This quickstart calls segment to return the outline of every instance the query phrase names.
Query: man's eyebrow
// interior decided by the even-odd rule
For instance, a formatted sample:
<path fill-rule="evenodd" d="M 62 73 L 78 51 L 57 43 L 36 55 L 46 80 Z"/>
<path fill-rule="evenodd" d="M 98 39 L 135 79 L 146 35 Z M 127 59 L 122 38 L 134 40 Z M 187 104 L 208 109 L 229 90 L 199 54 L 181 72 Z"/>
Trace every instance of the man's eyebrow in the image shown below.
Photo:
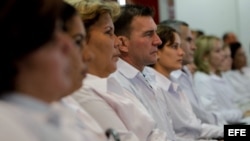
<path fill-rule="evenodd" d="M 150 33 L 150 34 L 155 32 L 157 30 L 146 30 L 148 31 L 144 31 L 143 34 L 147 34 Z"/>
<path fill-rule="evenodd" d="M 80 33 L 76 33 L 78 34 L 73 35 L 74 38 L 79 37 L 82 39 L 85 39 L 86 37 L 86 36 Z"/>

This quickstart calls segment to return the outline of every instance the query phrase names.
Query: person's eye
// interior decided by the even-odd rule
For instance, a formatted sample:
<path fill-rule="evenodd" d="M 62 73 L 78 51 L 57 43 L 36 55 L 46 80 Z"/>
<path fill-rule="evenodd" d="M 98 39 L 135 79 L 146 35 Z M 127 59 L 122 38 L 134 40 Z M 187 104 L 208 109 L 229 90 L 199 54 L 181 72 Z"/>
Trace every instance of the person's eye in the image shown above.
<path fill-rule="evenodd" d="M 178 49 L 178 44 L 174 44 L 170 46 L 170 47 L 174 49 Z"/>
<path fill-rule="evenodd" d="M 80 48 L 83 46 L 84 40 L 84 36 L 80 35 L 77 35 L 73 37 L 75 45 Z"/>
<path fill-rule="evenodd" d="M 192 38 L 189 37 L 187 38 L 186 39 L 187 42 L 192 42 Z"/>
<path fill-rule="evenodd" d="M 81 48 L 83 43 L 83 39 L 81 38 L 76 38 L 74 39 L 74 43 L 75 43 L 77 47 Z"/>
<path fill-rule="evenodd" d="M 221 52 L 221 49 L 217 49 L 216 52 L 219 53 Z"/>
<path fill-rule="evenodd" d="M 81 47 L 82 43 L 82 41 L 80 40 L 75 40 L 75 44 L 79 47 Z"/>
<path fill-rule="evenodd" d="M 113 32 L 110 30 L 106 31 L 105 33 L 111 36 L 113 35 Z"/>
<path fill-rule="evenodd" d="M 147 32 L 143 35 L 150 37 L 152 37 L 154 33 L 151 31 Z"/>
<path fill-rule="evenodd" d="M 109 27 L 111 28 L 107 28 L 107 31 L 106 29 L 105 34 L 110 35 L 108 36 L 113 36 L 114 35 L 114 31 L 113 28 Z"/>

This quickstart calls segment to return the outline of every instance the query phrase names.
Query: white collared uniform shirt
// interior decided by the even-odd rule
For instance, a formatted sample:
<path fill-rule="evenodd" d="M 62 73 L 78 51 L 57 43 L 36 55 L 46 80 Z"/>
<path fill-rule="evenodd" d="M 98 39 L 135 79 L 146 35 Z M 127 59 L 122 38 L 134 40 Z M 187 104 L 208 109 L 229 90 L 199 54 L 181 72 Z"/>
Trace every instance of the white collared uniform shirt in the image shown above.
<path fill-rule="evenodd" d="M 72 110 L 73 114 L 75 114 L 76 118 L 82 125 L 84 127 L 82 131 L 84 132 L 84 129 L 88 129 L 89 131 L 89 136 L 92 136 L 92 138 L 98 141 L 107 141 L 107 138 L 104 131 L 94 119 L 77 103 L 77 101 L 70 96 L 67 96 L 61 100 L 62 104 L 66 106 L 65 108 L 68 108 Z M 79 124 L 80 128 L 79 131 L 81 128 L 81 124 L 80 126 Z M 80 130 L 79 132 L 81 132 Z"/>
<path fill-rule="evenodd" d="M 240 121 L 242 117 L 242 113 L 231 100 L 232 91 L 228 85 L 226 85 L 225 81 L 221 78 L 218 76 L 213 74 L 209 75 L 199 71 L 197 71 L 194 76 L 194 85 L 197 93 L 201 96 L 201 100 L 204 105 L 206 109 L 221 116 L 223 118 L 229 123 L 236 123 Z"/>
<path fill-rule="evenodd" d="M 26 127 L 27 126 L 23 123 L 23 119 L 20 118 L 16 115 L 18 114 L 16 111 L 15 107 L 3 101 L 1 101 L 0 104 L 0 140 L 7 141 L 37 141 L 40 139 L 37 137 L 31 131 L 30 133 L 30 129 Z"/>
<path fill-rule="evenodd" d="M 175 134 L 173 130 L 171 118 L 169 116 L 168 109 L 167 111 L 167 106 L 164 99 L 156 93 L 152 87 L 146 80 L 142 73 L 121 59 L 119 59 L 117 63 L 117 71 L 110 76 L 111 78 L 115 78 L 121 85 L 122 87 L 137 97 L 140 101 L 145 107 L 157 123 L 157 128 L 166 132 L 167 136 L 167 140 L 172 141 L 176 140 L 175 138 Z"/>
<path fill-rule="evenodd" d="M 233 101 L 244 111 L 250 110 L 250 86 L 249 88 L 250 81 L 250 77 L 248 76 L 250 72 L 244 71 L 247 69 L 243 69 L 243 72 L 243 73 L 238 70 L 231 70 L 224 73 L 223 74 L 223 78 L 233 87 L 236 92 L 234 94 L 236 95 L 232 95 Z"/>
<path fill-rule="evenodd" d="M 109 128 L 112 128 L 118 131 L 123 139 L 121 140 L 129 140 L 133 141 L 140 140 L 140 141 L 153 140 L 156 138 L 160 141 L 165 141 L 165 135 L 159 131 L 155 130 L 155 123 L 153 119 L 149 116 L 147 112 L 137 99 L 133 95 L 125 94 L 121 95 L 108 91 L 107 79 L 101 78 L 87 73 L 87 77 L 84 80 L 84 86 L 78 91 L 73 94 L 74 99 L 98 122 L 101 127 L 105 130 Z M 119 86 L 117 82 L 115 86 Z"/>
<path fill-rule="evenodd" d="M 61 106 L 56 108 L 33 98 L 20 94 L 16 93 L 8 94 L 8 96 L 4 97 L 4 102 L 6 102 L 6 106 L 3 106 L 11 112 L 14 117 L 10 117 L 13 121 L 18 123 L 23 129 L 29 133 L 35 138 L 34 141 L 38 140 L 41 141 L 75 141 L 90 140 L 90 141 L 95 140 L 90 137 L 87 130 L 83 127 L 82 133 L 78 132 L 79 127 L 78 122 L 67 113 L 67 110 L 58 108 Z M 13 136 L 17 133 L 13 132 Z M 8 114 L 3 116 L 9 116 Z M 18 141 L 22 139 L 18 139 Z"/>
<path fill-rule="evenodd" d="M 182 90 L 189 100 L 191 104 L 193 111 L 198 119 L 200 119 L 203 123 L 207 123 L 217 125 L 222 126 L 227 123 L 224 119 L 217 115 L 211 112 L 206 110 L 203 104 L 202 104 L 200 95 L 197 94 L 194 89 L 192 76 L 187 67 L 185 65 L 183 68 L 183 72 L 182 70 L 179 70 L 171 72 L 171 80 L 176 83 L 179 84 Z"/>
<path fill-rule="evenodd" d="M 223 127 L 219 127 L 214 125 L 202 123 L 201 122 L 196 116 L 193 111 L 190 103 L 188 98 L 187 97 L 183 92 L 179 85 L 172 82 L 166 77 L 159 73 L 153 69 L 148 67 L 146 67 L 147 72 L 151 74 L 151 75 L 155 74 L 155 81 L 150 82 L 155 83 L 158 88 L 163 96 L 165 97 L 171 117 L 173 122 L 173 126 L 176 134 L 180 137 L 192 140 L 203 138 L 203 139 L 221 137 L 223 136 Z"/>

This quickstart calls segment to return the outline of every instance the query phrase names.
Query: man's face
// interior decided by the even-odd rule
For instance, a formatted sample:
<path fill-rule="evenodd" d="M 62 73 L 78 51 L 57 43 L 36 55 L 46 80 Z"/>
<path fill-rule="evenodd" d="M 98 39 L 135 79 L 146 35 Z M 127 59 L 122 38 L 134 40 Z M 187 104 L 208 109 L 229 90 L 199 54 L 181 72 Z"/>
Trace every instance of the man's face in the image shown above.
<path fill-rule="evenodd" d="M 181 42 L 181 46 L 183 50 L 185 53 L 183 60 L 183 65 L 185 65 L 189 64 L 193 62 L 193 58 L 194 52 L 196 48 L 196 46 L 195 46 L 191 31 L 187 26 L 181 26 L 180 29 Z"/>
<path fill-rule="evenodd" d="M 138 69 L 142 69 L 143 67 L 147 65 L 154 64 L 157 60 L 157 52 L 158 48 L 157 48 L 162 42 L 156 32 L 157 27 L 152 17 L 150 16 L 138 16 L 134 17 L 130 27 L 131 27 L 131 30 L 130 35 L 128 39 L 128 43 L 127 48 L 128 48 L 127 52 L 132 65 Z"/>

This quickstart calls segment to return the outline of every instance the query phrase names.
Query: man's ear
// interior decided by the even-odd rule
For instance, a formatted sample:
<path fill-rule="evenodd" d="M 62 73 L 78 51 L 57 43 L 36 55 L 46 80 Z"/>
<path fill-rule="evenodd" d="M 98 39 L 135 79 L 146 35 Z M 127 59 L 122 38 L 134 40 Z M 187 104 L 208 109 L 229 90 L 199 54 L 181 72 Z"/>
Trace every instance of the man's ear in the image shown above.
<path fill-rule="evenodd" d="M 120 39 L 121 45 L 119 46 L 119 50 L 122 52 L 128 52 L 129 43 L 129 39 L 125 36 L 118 36 L 119 41 Z"/>

